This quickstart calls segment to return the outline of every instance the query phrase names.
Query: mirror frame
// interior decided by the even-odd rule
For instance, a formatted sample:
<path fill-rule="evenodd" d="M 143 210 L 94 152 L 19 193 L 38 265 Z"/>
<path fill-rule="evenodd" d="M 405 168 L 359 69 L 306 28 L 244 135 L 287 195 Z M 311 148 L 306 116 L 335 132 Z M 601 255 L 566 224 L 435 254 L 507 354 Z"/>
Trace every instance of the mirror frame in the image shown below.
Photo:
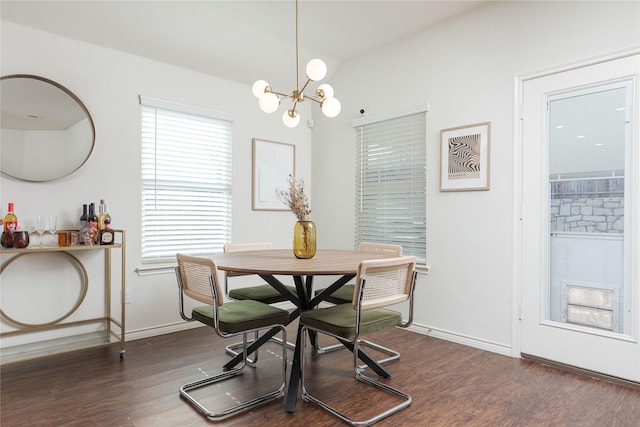
<path fill-rule="evenodd" d="M 51 85 L 59 89 L 65 93 L 77 103 L 86 116 L 90 125 L 91 135 L 91 146 L 86 156 L 80 164 L 72 170 L 49 179 L 30 179 L 28 177 L 15 176 L 1 170 L 2 175 L 22 181 L 33 182 L 48 182 L 63 178 L 72 174 L 82 167 L 90 157 L 94 149 L 95 145 L 96 132 L 93 119 L 89 111 L 85 105 L 74 93 L 64 86 L 52 80 L 41 76 L 28 74 L 12 74 L 0 77 L 0 81 L 11 79 L 31 79 L 40 81 Z"/>

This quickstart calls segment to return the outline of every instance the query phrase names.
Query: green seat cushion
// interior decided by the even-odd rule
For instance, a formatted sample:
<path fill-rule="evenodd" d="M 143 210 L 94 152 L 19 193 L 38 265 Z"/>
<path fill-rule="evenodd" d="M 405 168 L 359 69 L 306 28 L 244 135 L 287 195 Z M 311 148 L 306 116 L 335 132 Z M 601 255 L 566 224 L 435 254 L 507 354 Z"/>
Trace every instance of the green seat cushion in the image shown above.
<path fill-rule="evenodd" d="M 253 286 L 249 287 L 235 288 L 229 291 L 229 298 L 236 300 L 250 300 L 259 301 L 266 304 L 272 304 L 280 302 L 290 301 L 274 288 L 270 285 L 266 284 L 265 285 Z M 291 286 L 286 286 L 295 296 L 296 292 L 295 287 Z"/>
<path fill-rule="evenodd" d="M 330 307 L 313 310 L 308 310 L 301 313 L 300 322 L 313 328 L 328 332 L 351 341 L 355 336 L 356 312 L 350 304 L 341 304 Z M 400 313 L 396 311 L 380 308 L 362 311 L 360 334 L 364 335 L 388 328 L 402 325 L 402 317 Z"/>
<path fill-rule="evenodd" d="M 326 297 L 325 301 L 335 304 L 351 303 L 353 298 L 353 294 L 355 289 L 355 284 L 346 284 L 333 293 Z M 320 289 L 315 292 L 316 296 L 325 289 Z"/>
<path fill-rule="evenodd" d="M 247 300 L 243 301 L 233 301 L 225 303 L 219 307 L 219 327 L 221 332 L 228 333 L 236 333 L 259 328 L 265 328 L 277 324 L 287 324 L 289 320 L 289 312 L 285 310 L 252 300 Z M 193 308 L 192 313 L 192 318 L 210 326 L 214 327 L 213 312 L 213 308 L 210 304 Z"/>

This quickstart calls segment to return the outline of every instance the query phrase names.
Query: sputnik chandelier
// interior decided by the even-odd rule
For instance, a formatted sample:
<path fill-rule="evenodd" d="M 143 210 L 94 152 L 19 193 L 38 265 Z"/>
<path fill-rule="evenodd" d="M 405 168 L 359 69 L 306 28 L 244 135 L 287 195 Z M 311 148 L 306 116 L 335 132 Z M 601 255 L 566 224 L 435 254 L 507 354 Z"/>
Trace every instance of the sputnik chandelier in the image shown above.
<path fill-rule="evenodd" d="M 291 94 L 287 94 L 274 91 L 267 81 L 261 80 L 257 80 L 252 87 L 253 94 L 258 98 L 258 103 L 261 110 L 266 113 L 272 113 L 277 110 L 282 100 L 290 98 L 293 104 L 292 108 L 285 111 L 282 117 L 284 125 L 292 128 L 298 126 L 300 119 L 300 115 L 296 109 L 297 104 L 309 99 L 319 104 L 324 115 L 331 118 L 337 116 L 341 110 L 341 105 L 338 99 L 334 98 L 334 89 L 327 83 L 319 85 L 313 96 L 305 96 L 304 91 L 311 82 L 321 81 L 326 75 L 327 71 L 327 65 L 321 59 L 313 59 L 306 65 L 306 75 L 307 79 L 304 85 L 300 89 L 299 78 L 299 52 L 298 29 L 298 0 L 296 0 L 296 83 L 296 87 Z"/>

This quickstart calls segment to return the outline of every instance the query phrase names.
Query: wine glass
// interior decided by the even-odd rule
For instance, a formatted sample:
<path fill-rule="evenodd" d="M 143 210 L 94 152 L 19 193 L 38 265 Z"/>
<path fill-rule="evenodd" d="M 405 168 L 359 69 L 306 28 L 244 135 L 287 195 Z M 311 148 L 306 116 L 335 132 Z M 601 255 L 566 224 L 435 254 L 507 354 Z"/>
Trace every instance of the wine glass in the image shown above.
<path fill-rule="evenodd" d="M 48 223 L 48 216 L 43 215 L 39 215 L 37 219 L 37 221 L 36 230 L 39 235 L 39 246 L 42 246 L 43 236 L 44 232 L 49 228 Z"/>
<path fill-rule="evenodd" d="M 49 218 L 48 223 L 48 230 L 46 230 L 50 233 L 51 237 L 51 246 L 55 245 L 55 234 L 57 230 L 57 216 L 51 216 L 47 217 Z"/>

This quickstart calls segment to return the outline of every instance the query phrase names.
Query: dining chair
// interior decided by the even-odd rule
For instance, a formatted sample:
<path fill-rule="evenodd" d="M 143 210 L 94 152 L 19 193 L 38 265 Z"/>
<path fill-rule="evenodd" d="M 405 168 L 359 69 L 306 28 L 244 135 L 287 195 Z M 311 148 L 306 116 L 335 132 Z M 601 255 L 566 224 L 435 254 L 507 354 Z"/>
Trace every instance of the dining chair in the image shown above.
<path fill-rule="evenodd" d="M 368 242 L 361 242 L 359 245 L 359 251 L 370 253 L 383 253 L 395 256 L 402 256 L 402 246 L 398 245 Z M 325 298 L 325 301 L 334 304 L 339 304 L 348 303 L 352 301 L 355 284 L 346 284 Z M 315 295 L 317 295 L 325 289 L 319 289 L 315 291 Z"/>
<path fill-rule="evenodd" d="M 393 244 L 389 244 L 369 242 L 360 242 L 358 251 L 370 253 L 383 253 L 398 257 L 402 255 L 402 246 Z M 343 304 L 351 302 L 354 294 L 355 284 L 346 284 L 328 296 L 324 301 L 335 304 Z M 363 341 L 363 343 L 388 355 L 388 356 L 376 362 L 382 364 L 399 358 L 400 354 L 398 351 L 385 347 L 370 341 Z M 325 346 L 320 346 L 319 340 L 315 340 L 315 349 L 320 353 L 324 353 L 345 348 L 341 343 Z M 316 296 L 325 289 L 320 289 L 314 292 Z"/>
<path fill-rule="evenodd" d="M 196 257 L 183 254 L 176 254 L 178 264 L 176 271 L 179 293 L 180 314 L 183 319 L 189 321 L 198 321 L 213 328 L 218 335 L 224 338 L 243 335 L 243 362 L 238 366 L 184 385 L 180 389 L 180 395 L 199 411 L 212 420 L 222 419 L 284 395 L 286 380 L 287 355 L 285 326 L 289 317 L 288 311 L 253 300 L 224 302 L 221 283 L 215 262 L 210 258 Z M 232 378 L 243 373 L 244 368 L 247 364 L 247 334 L 276 327 L 280 328 L 282 339 L 282 380 L 274 390 L 224 409 L 213 410 L 208 408 L 196 398 L 192 391 Z M 185 314 L 185 296 L 206 305 L 193 307 L 190 317 Z"/>
<path fill-rule="evenodd" d="M 289 300 L 269 284 L 244 286 L 236 286 L 230 288 L 230 278 L 239 277 L 250 275 L 246 273 L 229 271 L 224 275 L 225 295 L 232 300 L 252 300 L 261 302 L 267 304 L 274 304 L 288 301 Z M 228 253 L 241 251 L 262 250 L 267 250 L 272 249 L 272 242 L 259 242 L 255 243 L 226 243 L 223 248 L 224 253 Z M 226 353 L 234 357 L 238 354 L 237 349 L 242 348 L 242 342 L 227 345 L 225 348 Z M 258 349 L 253 354 L 253 359 L 247 359 L 248 363 L 252 365 L 256 363 L 258 359 Z M 297 294 L 295 286 L 285 286 L 292 294 Z M 273 340 L 280 343 L 280 338 L 274 336 Z M 290 348 L 294 347 L 293 343 L 289 343 Z M 254 338 L 257 339 L 257 332 Z M 238 282 L 234 278 L 233 282 Z"/>
<path fill-rule="evenodd" d="M 300 314 L 301 333 L 308 335 L 310 331 L 331 336 L 346 344 L 353 344 L 353 368 L 356 380 L 375 387 L 400 398 L 400 403 L 395 404 L 365 420 L 355 420 L 344 412 L 311 394 L 307 388 L 304 358 L 306 352 L 301 350 L 301 377 L 302 399 L 317 405 L 351 425 L 368 426 L 409 406 L 412 400 L 410 395 L 363 373 L 366 371 L 358 366 L 358 351 L 362 342 L 360 336 L 398 326 L 407 328 L 413 321 L 413 300 L 416 276 L 414 256 L 400 257 L 362 261 L 359 265 L 356 278 L 354 294 L 351 303 L 305 311 Z M 409 320 L 404 324 L 400 312 L 384 308 L 408 300 L 410 305 Z M 314 375 L 320 375 L 322 370 L 315 368 Z M 376 408 L 383 403 L 377 400 Z M 303 339 L 305 347 L 307 340 Z"/>
<path fill-rule="evenodd" d="M 268 304 L 273 304 L 287 301 L 289 300 L 269 284 L 245 286 L 236 286 L 232 288 L 229 287 L 230 282 L 230 278 L 249 275 L 250 274 L 239 272 L 231 272 L 226 272 L 225 279 L 225 293 L 230 299 L 237 300 L 253 300 L 262 302 Z M 262 242 L 260 243 L 228 243 L 224 245 L 224 253 L 255 250 L 268 250 L 273 248 L 271 242 Z M 294 286 L 287 286 L 287 289 L 296 295 L 296 290 Z"/>

